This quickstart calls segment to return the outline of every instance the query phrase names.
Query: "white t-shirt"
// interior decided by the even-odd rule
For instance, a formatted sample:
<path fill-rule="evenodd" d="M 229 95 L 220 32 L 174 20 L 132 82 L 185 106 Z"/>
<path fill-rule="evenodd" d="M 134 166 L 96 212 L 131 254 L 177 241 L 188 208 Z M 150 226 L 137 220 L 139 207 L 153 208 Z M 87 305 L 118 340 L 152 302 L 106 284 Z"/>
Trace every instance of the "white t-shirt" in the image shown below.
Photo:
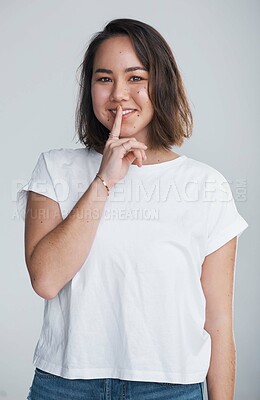
<path fill-rule="evenodd" d="M 69 379 L 113 378 L 142 381 L 180 383 L 184 384 L 204 381 L 208 370 L 211 351 L 210 335 L 204 330 L 205 316 L 205 299 L 200 281 L 202 264 L 205 257 L 219 248 L 246 229 L 248 225 L 237 211 L 229 184 L 216 169 L 183 155 L 176 159 L 158 164 L 141 166 L 131 165 L 126 176 L 111 189 L 90 253 L 81 269 L 53 300 L 45 301 L 44 323 L 34 356 L 35 367 Z M 92 149 L 81 148 L 52 150 L 41 154 L 29 182 L 18 194 L 18 210 L 24 215 L 28 190 L 45 195 L 59 203 L 64 219 L 96 176 L 103 156 Z"/>

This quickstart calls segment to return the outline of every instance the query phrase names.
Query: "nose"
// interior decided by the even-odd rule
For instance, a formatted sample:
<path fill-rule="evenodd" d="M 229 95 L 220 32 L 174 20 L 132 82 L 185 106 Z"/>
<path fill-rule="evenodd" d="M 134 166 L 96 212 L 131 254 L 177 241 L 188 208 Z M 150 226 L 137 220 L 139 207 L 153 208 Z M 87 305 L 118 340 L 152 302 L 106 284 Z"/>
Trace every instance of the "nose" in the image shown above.
<path fill-rule="evenodd" d="M 126 82 L 122 81 L 116 81 L 118 82 L 114 82 L 111 92 L 110 97 L 110 101 L 120 102 L 124 100 L 129 100 L 129 91 Z"/>

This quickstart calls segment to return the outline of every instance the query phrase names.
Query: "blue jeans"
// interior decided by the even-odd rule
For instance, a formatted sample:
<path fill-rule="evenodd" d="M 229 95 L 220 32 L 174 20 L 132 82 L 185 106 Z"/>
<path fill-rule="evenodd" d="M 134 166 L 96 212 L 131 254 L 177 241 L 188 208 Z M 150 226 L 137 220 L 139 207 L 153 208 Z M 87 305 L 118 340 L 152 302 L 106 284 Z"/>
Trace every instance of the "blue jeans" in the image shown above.
<path fill-rule="evenodd" d="M 151 382 L 122 380 L 113 378 L 97 379 L 65 379 L 61 377 L 50 374 L 36 368 L 32 385 L 27 399 L 30 400 L 203 400 L 203 383 L 187 384 L 178 384 Z"/>

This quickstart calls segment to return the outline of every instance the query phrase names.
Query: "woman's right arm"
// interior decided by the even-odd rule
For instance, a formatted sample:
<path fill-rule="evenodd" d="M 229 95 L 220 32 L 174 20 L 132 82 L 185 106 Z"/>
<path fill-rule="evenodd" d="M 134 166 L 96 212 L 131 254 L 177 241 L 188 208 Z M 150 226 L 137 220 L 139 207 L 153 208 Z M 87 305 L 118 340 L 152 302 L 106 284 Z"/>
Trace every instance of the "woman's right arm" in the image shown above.
<path fill-rule="evenodd" d="M 25 257 L 32 285 L 37 294 L 46 299 L 50 299 L 54 298 L 64 285 L 72 279 L 82 266 L 90 251 L 103 211 L 106 202 L 107 194 L 107 190 L 99 178 L 95 178 L 86 191 L 66 218 L 63 221 L 58 203 L 51 199 L 30 191 L 28 195 L 25 224 Z"/>
<path fill-rule="evenodd" d="M 46 299 L 53 299 L 58 293 L 75 275 L 83 265 L 91 249 L 102 215 L 107 198 L 107 190 L 100 179 L 96 177 L 65 219 L 63 221 L 58 203 L 48 197 L 29 191 L 27 203 L 25 225 L 25 257 L 32 285 L 37 294 Z M 103 178 L 110 188 L 126 175 L 130 165 L 136 160 L 138 167 L 142 166 L 142 161 L 145 157 L 147 146 L 133 138 L 119 139 L 122 119 L 122 108 L 119 106 L 111 132 L 112 137 L 108 139 L 105 146 L 100 168 L 98 172 Z"/>

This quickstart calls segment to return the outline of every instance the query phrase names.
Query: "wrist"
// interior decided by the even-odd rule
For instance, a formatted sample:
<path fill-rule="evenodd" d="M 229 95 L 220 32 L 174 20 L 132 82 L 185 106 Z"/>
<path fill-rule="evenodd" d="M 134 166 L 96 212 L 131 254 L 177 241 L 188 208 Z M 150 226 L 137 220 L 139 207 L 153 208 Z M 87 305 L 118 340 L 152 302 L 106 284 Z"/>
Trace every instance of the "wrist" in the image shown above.
<path fill-rule="evenodd" d="M 92 180 L 92 184 L 96 189 L 96 194 L 98 198 L 102 198 L 104 199 L 108 198 L 109 194 L 111 188 L 108 185 L 106 181 L 101 174 L 97 173 L 93 181 Z"/>

